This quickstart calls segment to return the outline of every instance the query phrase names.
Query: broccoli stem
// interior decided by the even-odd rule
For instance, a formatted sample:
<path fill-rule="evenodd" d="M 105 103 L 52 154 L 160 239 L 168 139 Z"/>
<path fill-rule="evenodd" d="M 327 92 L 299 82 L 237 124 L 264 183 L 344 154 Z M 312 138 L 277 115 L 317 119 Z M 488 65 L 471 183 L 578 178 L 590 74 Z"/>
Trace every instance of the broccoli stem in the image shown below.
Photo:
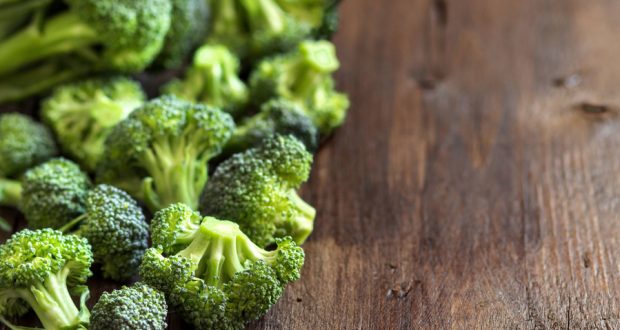
<path fill-rule="evenodd" d="M 44 26 L 40 27 L 36 23 L 29 26 L 21 31 L 16 33 L 11 37 L 0 43 L 0 75 L 5 75 L 37 61 L 56 55 L 78 50 L 97 42 L 97 33 L 89 26 L 82 22 L 81 18 L 71 12 L 67 12 L 45 20 Z"/>
<path fill-rule="evenodd" d="M 0 178 L 0 205 L 14 207 L 18 207 L 21 199 L 22 186 L 20 182 L 15 180 Z"/>
<path fill-rule="evenodd" d="M 81 215 L 70 221 L 60 228 L 58 230 L 64 233 L 68 232 L 78 224 L 88 217 L 88 213 L 87 215 L 86 213 Z M 78 229 L 74 231 L 73 230 L 72 234 L 79 235 L 79 229 Z"/>
<path fill-rule="evenodd" d="M 316 215 L 316 210 L 299 196 L 295 190 L 291 190 L 289 193 L 289 197 L 293 207 L 297 211 L 297 215 L 292 223 L 292 227 L 289 231 L 294 241 L 298 244 L 302 244 L 306 240 L 313 230 L 314 219 Z"/>
<path fill-rule="evenodd" d="M 275 34 L 283 31 L 286 26 L 284 15 L 282 11 L 273 0 L 240 0 L 245 10 L 249 24 L 252 30 L 266 30 L 271 31 Z"/>

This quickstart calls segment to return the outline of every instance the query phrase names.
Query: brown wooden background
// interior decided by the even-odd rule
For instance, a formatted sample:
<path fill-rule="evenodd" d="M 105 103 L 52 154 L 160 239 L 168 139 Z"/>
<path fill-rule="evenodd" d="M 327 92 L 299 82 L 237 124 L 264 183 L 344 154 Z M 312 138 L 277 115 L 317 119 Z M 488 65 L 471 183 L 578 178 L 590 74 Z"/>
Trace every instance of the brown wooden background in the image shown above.
<path fill-rule="evenodd" d="M 342 8 L 342 28 L 336 39 L 343 67 L 338 75 L 339 87 L 350 94 L 353 104 L 348 121 L 318 154 L 311 180 L 304 189 L 304 197 L 319 209 L 315 232 L 305 247 L 308 259 L 301 280 L 288 288 L 285 296 L 264 319 L 251 326 L 257 329 L 500 329 L 507 328 L 620 329 L 620 318 L 620 0 L 346 0 Z M 94 279 L 94 296 L 113 286 Z"/>

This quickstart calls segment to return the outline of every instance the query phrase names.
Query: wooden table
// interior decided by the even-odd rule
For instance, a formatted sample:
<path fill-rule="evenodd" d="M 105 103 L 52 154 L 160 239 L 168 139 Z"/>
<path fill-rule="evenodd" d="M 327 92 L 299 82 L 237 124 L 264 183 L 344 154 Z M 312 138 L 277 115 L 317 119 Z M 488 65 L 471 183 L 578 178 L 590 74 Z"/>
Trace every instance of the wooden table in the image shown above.
<path fill-rule="evenodd" d="M 305 246 L 307 257 L 302 279 L 288 288 L 285 295 L 265 318 L 251 326 L 257 329 L 422 329 L 585 328 L 620 329 L 620 7 L 620 1 L 545 0 L 346 0 L 342 8 L 342 28 L 336 40 L 343 67 L 338 74 L 339 87 L 350 94 L 353 105 L 346 125 L 325 145 L 317 157 L 310 182 L 304 187 L 304 197 L 318 208 L 315 232 Z M 95 279 L 94 294 L 113 287 Z"/>

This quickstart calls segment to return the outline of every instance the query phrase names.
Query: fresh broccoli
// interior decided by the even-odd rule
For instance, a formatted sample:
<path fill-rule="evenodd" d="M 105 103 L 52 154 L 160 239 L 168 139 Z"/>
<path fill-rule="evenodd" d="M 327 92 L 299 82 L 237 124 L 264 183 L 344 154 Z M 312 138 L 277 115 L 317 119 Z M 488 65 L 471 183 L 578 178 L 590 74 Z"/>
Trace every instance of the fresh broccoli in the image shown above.
<path fill-rule="evenodd" d="M 27 23 L 37 11 L 47 7 L 53 0 L 4 0 L 0 2 L 0 42 L 22 27 L 27 24 Z"/>
<path fill-rule="evenodd" d="M 96 78 L 64 85 L 57 88 L 42 104 L 42 116 L 47 124 L 53 129 L 61 146 L 65 152 L 75 158 L 88 170 L 94 170 L 103 152 L 104 142 L 113 126 L 125 118 L 134 110 L 145 102 L 145 95 L 140 85 L 135 81 L 121 77 L 113 77 L 111 78 Z"/>
<path fill-rule="evenodd" d="M 334 82 L 331 74 L 338 69 L 339 65 L 333 44 L 327 41 L 306 41 L 301 43 L 296 51 L 266 60 L 260 63 L 250 77 L 250 85 L 251 99 L 257 104 L 261 104 L 273 98 L 281 98 L 297 103 L 302 106 L 307 116 L 310 117 L 322 135 L 327 135 L 335 128 L 341 125 L 344 121 L 349 104 L 348 96 L 335 91 Z"/>
<path fill-rule="evenodd" d="M 302 142 L 310 152 L 314 152 L 318 147 L 318 132 L 311 119 L 305 115 L 302 108 L 298 104 L 284 100 L 278 100 L 276 99 L 263 104 L 260 112 L 253 116 L 245 119 L 235 130 L 232 136 L 226 145 L 223 154 L 228 156 L 251 148 L 257 145 L 263 140 L 276 134 L 287 135 L 292 135 Z"/>
<path fill-rule="evenodd" d="M 272 305 L 276 303 L 288 283 L 299 279 L 304 260 L 304 251 L 289 238 L 277 239 L 278 247 L 272 251 L 267 251 L 254 244 L 239 228 L 238 224 L 209 217 L 203 218 L 186 205 L 176 204 L 156 213 L 151 225 L 154 248 L 147 249 L 140 271 L 143 280 L 166 294 L 171 308 L 177 311 L 198 329 L 240 329 L 247 322 L 258 318 L 266 313 Z"/>
<path fill-rule="evenodd" d="M 63 226 L 68 222 L 84 213 L 86 200 L 91 183 L 87 175 L 81 171 L 78 165 L 68 160 L 61 158 L 56 158 L 31 169 L 24 174 L 22 181 L 22 187 L 20 207 L 28 223 L 28 227 L 36 229 L 43 228 L 53 228 L 57 229 Z"/>
<path fill-rule="evenodd" d="M 164 68 L 171 68 L 179 66 L 191 51 L 203 41 L 208 28 L 209 18 L 209 9 L 207 0 L 171 0 L 172 4 L 172 18 L 170 28 L 166 36 L 164 46 L 156 61 L 158 65 Z"/>
<path fill-rule="evenodd" d="M 247 235 L 257 244 L 264 247 L 274 242 L 280 237 L 291 236 L 297 244 L 302 244 L 312 231 L 315 214 L 315 209 L 300 198 L 296 191 L 302 183 L 308 179 L 312 161 L 312 156 L 298 140 L 290 136 L 276 136 L 266 140 L 257 147 L 233 156 L 218 166 L 202 196 L 200 209 L 203 214 L 236 222 Z"/>
<path fill-rule="evenodd" d="M 167 307 L 164 294 L 144 283 L 139 282 L 129 287 L 123 287 L 110 293 L 103 293 L 99 300 L 93 308 L 90 323 L 90 330 L 134 330 L 138 329 L 143 330 L 163 330 L 167 327 L 165 321 L 167 313 Z"/>
<path fill-rule="evenodd" d="M 5 94 L 4 89 L 11 89 L 11 83 L 21 75 L 21 70 L 33 67 L 45 67 L 48 61 L 55 61 L 59 57 L 77 58 L 88 63 L 88 71 L 82 72 L 84 66 L 80 66 L 79 74 L 84 74 L 89 72 L 112 71 L 133 73 L 141 71 L 149 65 L 160 52 L 170 25 L 172 7 L 170 0 L 137 1 L 133 0 L 65 0 L 68 6 L 59 12 L 48 15 L 41 14 L 35 16 L 31 23 L 0 42 L 0 96 Z M 28 80 L 40 88 L 28 89 L 22 93 L 13 91 L 10 95 L 13 100 L 43 91 L 38 89 L 50 87 L 50 81 L 58 83 L 66 79 L 75 79 L 74 67 L 70 64 L 66 70 L 56 69 L 53 76 L 31 74 Z M 7 100 L 0 97 L 0 103 Z M 22 81 L 22 85 L 29 85 Z"/>
<path fill-rule="evenodd" d="M 253 60 L 279 52 L 286 51 L 294 47 L 297 43 L 306 38 L 311 37 L 315 29 L 321 26 L 327 7 L 328 0 L 302 1 L 257 0 L 210 0 L 213 16 L 211 31 L 208 40 L 210 42 L 223 44 L 230 48 L 242 58 Z"/>
<path fill-rule="evenodd" d="M 224 46 L 207 44 L 203 46 L 196 52 L 192 66 L 187 69 L 183 80 L 175 80 L 164 87 L 164 93 L 172 94 L 182 99 L 192 102 L 197 102 L 220 108 L 225 111 L 235 116 L 239 115 L 245 108 L 248 102 L 248 91 L 246 85 L 239 77 L 239 59 Z"/>
<path fill-rule="evenodd" d="M 120 187 L 146 202 L 152 210 L 156 211 L 176 202 L 182 202 L 197 209 L 199 196 L 208 178 L 207 162 L 219 153 L 231 135 L 234 128 L 234 122 L 230 115 L 215 108 L 200 104 L 193 104 L 180 100 L 173 96 L 165 96 L 148 102 L 115 127 L 107 140 L 105 153 L 98 169 L 98 181 Z"/>
<path fill-rule="evenodd" d="M 322 21 L 322 24 L 314 30 L 313 34 L 316 38 L 321 39 L 330 40 L 339 28 L 339 17 L 338 8 L 342 0 L 333 0 L 326 3 L 325 10 Z M 291 0 L 282 0 L 285 2 L 289 2 Z"/>
<path fill-rule="evenodd" d="M 5 318 L 12 318 L 25 314 L 30 308 L 34 311 L 45 329 L 88 329 L 89 312 L 85 305 L 89 292 L 84 284 L 91 274 L 90 267 L 93 260 L 91 249 L 86 239 L 71 235 L 64 235 L 59 231 L 45 229 L 33 231 L 26 229 L 13 235 L 5 244 L 0 246 L 0 320 L 12 329 L 25 329 L 9 323 Z M 75 305 L 71 295 L 81 296 L 80 309 Z"/>
<path fill-rule="evenodd" d="M 0 114 L 0 205 L 16 207 L 18 206 L 21 194 L 21 185 L 17 177 L 30 168 L 56 155 L 57 149 L 51 133 L 47 128 L 24 115 L 14 113 Z"/>

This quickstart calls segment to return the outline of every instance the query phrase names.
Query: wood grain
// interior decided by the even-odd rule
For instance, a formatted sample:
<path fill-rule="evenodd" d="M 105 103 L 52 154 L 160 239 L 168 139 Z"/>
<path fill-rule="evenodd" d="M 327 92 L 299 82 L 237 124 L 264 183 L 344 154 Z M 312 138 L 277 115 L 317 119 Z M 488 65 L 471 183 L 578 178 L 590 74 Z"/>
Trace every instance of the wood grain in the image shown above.
<path fill-rule="evenodd" d="M 315 232 L 305 246 L 307 257 L 302 279 L 288 288 L 286 294 L 267 316 L 250 327 L 257 329 L 556 329 L 620 329 L 620 151 L 620 61 L 620 19 L 620 1 L 536 0 L 507 1 L 473 0 L 347 0 L 342 7 L 342 26 L 336 40 L 343 68 L 338 73 L 339 87 L 350 94 L 353 105 L 347 122 L 318 154 L 310 182 L 304 188 L 304 197 L 319 209 Z M 96 279 L 95 296 L 109 286 Z M 183 327 L 175 320 L 173 328 Z"/>

